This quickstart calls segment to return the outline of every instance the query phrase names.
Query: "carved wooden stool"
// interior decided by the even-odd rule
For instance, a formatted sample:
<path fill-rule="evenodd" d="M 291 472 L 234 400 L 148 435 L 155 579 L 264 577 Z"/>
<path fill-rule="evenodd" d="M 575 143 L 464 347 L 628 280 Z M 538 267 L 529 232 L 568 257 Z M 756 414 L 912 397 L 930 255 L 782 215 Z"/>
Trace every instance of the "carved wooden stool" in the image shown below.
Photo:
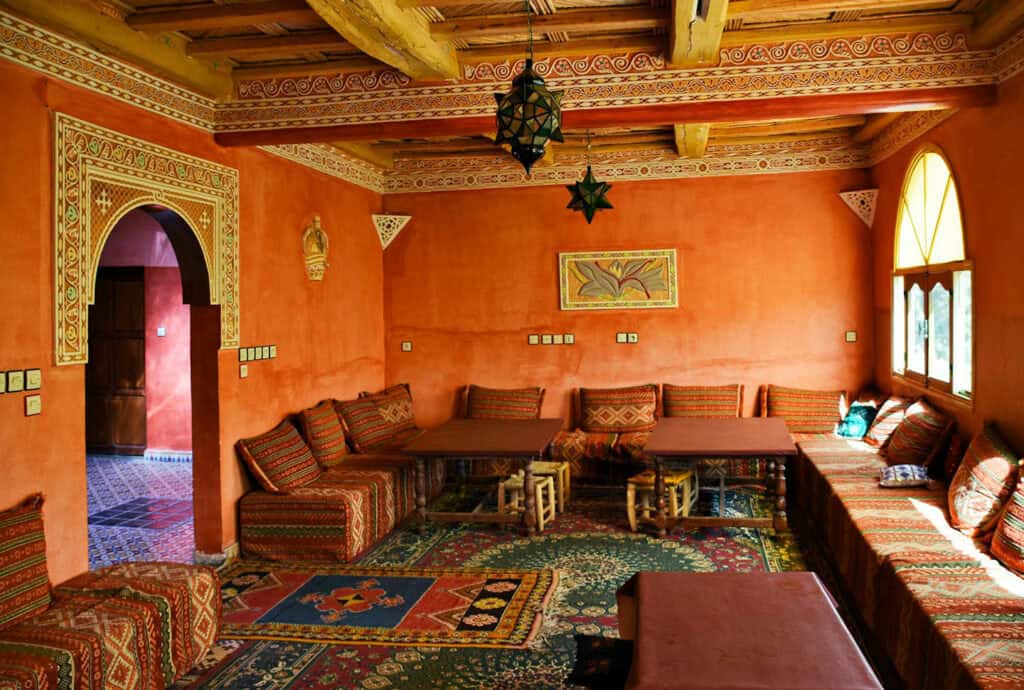
<path fill-rule="evenodd" d="M 567 505 L 571 502 L 571 489 L 570 466 L 569 462 L 535 461 L 533 465 L 534 476 L 550 476 L 554 481 L 557 500 L 557 511 L 564 513 Z"/>
<path fill-rule="evenodd" d="M 556 497 L 555 484 L 552 476 L 538 476 L 534 475 L 535 506 L 537 521 L 537 530 L 542 531 L 547 523 L 551 522 L 555 518 Z M 525 510 L 524 473 L 520 471 L 498 483 L 498 513 L 515 512 L 521 512 Z"/>
<path fill-rule="evenodd" d="M 627 517 L 631 531 L 637 531 L 638 515 L 637 497 L 639 497 L 640 520 L 647 522 L 653 521 L 652 515 L 655 511 L 654 494 L 655 474 L 654 470 L 649 469 L 630 478 L 627 482 Z M 669 517 L 687 517 L 698 498 L 696 475 L 691 469 L 664 473 L 665 490 L 668 501 Z"/>

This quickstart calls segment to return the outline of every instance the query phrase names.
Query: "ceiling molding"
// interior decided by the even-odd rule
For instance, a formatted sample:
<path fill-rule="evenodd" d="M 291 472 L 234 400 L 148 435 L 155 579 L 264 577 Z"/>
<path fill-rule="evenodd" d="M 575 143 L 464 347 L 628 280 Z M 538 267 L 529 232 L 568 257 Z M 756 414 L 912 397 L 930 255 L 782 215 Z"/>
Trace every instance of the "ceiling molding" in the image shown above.
<path fill-rule="evenodd" d="M 904 147 L 955 115 L 958 111 L 953 109 L 945 110 L 921 111 L 905 114 L 883 129 L 875 139 L 870 143 L 869 154 L 870 165 L 874 166 L 888 158 Z"/>
<path fill-rule="evenodd" d="M 383 172 L 380 168 L 346 155 L 334 147 L 323 144 L 287 144 L 283 145 L 262 146 L 258 148 L 271 154 L 311 168 L 320 172 L 382 194 L 386 191 Z"/>

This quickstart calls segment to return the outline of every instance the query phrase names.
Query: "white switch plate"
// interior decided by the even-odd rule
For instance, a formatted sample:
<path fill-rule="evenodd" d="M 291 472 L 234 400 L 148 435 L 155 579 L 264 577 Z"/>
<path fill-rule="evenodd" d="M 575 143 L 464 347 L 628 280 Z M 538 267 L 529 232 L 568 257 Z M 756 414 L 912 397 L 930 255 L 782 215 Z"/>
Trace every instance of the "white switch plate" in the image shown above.
<path fill-rule="evenodd" d="M 35 416 L 41 414 L 41 395 L 30 395 L 25 398 L 25 416 Z"/>
<path fill-rule="evenodd" d="M 629 343 L 633 344 L 638 343 L 638 334 L 636 333 L 628 333 L 627 336 L 628 343 Z"/>
<path fill-rule="evenodd" d="M 537 334 L 528 334 L 528 345 L 540 345 L 540 336 Z"/>
<path fill-rule="evenodd" d="M 573 345 L 575 341 L 574 338 L 574 334 L 568 333 L 564 335 L 564 343 L 567 345 Z"/>
<path fill-rule="evenodd" d="M 412 341 L 401 341 L 401 352 L 412 352 L 413 348 L 413 344 Z"/>
<path fill-rule="evenodd" d="M 558 345 L 562 345 L 564 342 L 564 336 L 561 334 L 553 334 L 553 344 Z"/>
<path fill-rule="evenodd" d="M 552 334 L 543 334 L 541 337 L 541 343 L 544 345 L 551 345 L 553 341 L 552 338 Z"/>
<path fill-rule="evenodd" d="M 160 327 L 157 327 L 156 332 L 157 337 L 165 337 L 166 335 L 166 327 L 162 326 L 158 326 Z"/>
<path fill-rule="evenodd" d="M 853 343 L 857 342 L 858 336 L 857 331 L 853 330 L 848 330 L 845 334 L 845 341 L 848 343 Z"/>
<path fill-rule="evenodd" d="M 616 343 L 627 343 L 628 341 L 627 333 L 623 332 L 618 332 L 615 339 Z"/>
<path fill-rule="evenodd" d="M 262 359 L 269 359 L 270 357 L 270 346 L 262 346 Z"/>
<path fill-rule="evenodd" d="M 239 372 L 240 378 L 248 378 L 248 365 L 242 364 L 239 368 Z"/>
<path fill-rule="evenodd" d="M 275 345 L 271 345 L 270 348 L 270 358 L 273 359 L 277 357 L 277 346 Z"/>
<path fill-rule="evenodd" d="M 25 371 L 25 390 L 39 390 L 41 387 L 41 369 L 29 369 Z"/>

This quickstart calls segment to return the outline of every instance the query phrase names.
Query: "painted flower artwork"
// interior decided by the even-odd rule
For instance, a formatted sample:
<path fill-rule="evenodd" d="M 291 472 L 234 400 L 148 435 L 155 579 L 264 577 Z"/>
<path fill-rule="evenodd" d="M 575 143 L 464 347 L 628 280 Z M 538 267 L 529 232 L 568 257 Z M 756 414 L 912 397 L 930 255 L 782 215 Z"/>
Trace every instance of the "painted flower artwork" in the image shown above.
<path fill-rule="evenodd" d="M 561 309 L 566 310 L 658 308 L 678 306 L 676 290 L 677 281 L 676 254 L 675 249 L 610 252 L 560 253 L 560 277 Z"/>

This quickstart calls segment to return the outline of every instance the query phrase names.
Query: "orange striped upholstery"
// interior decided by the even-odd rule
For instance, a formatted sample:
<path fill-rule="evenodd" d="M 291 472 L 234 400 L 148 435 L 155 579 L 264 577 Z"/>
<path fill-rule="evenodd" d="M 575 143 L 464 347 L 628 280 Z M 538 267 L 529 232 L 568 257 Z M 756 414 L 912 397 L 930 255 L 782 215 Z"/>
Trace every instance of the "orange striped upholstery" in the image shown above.
<path fill-rule="evenodd" d="M 739 384 L 720 386 L 678 386 L 666 383 L 662 387 L 662 397 L 665 417 L 739 417 L 741 412 L 743 386 Z"/>
<path fill-rule="evenodd" d="M 299 415 L 303 433 L 319 465 L 325 469 L 341 463 L 348 453 L 345 438 L 344 429 L 332 401 L 324 401 L 313 407 L 302 411 Z"/>
<path fill-rule="evenodd" d="M 51 602 L 51 591 L 48 576 L 45 538 L 42 517 L 43 498 L 40 493 L 29 497 L 13 508 L 0 512 L 0 630 L 46 610 Z"/>
<path fill-rule="evenodd" d="M 913 401 L 902 397 L 893 396 L 887 399 L 882 405 L 863 440 L 870 445 L 879 448 L 885 447 L 896 429 L 903 420 L 907 409 Z"/>
<path fill-rule="evenodd" d="M 334 401 L 335 407 L 345 426 L 349 441 L 355 451 L 361 453 L 371 452 L 389 445 L 395 436 L 393 426 L 386 421 L 375 403 L 367 397 L 354 400 L 340 401 Z"/>
<path fill-rule="evenodd" d="M 896 429 L 884 451 L 886 460 L 890 465 L 905 464 L 929 465 L 943 447 L 953 429 L 953 420 L 930 405 L 922 399 L 917 401 L 909 407 L 903 420 Z"/>
<path fill-rule="evenodd" d="M 622 433 L 652 431 L 656 425 L 657 386 L 653 384 L 639 386 L 610 389 L 580 389 L 581 416 L 581 427 L 585 432 L 602 433 Z"/>
<path fill-rule="evenodd" d="M 538 387 L 511 389 L 500 389 L 486 388 L 470 384 L 467 391 L 466 417 L 472 419 L 534 419 L 539 417 L 545 389 Z"/>
<path fill-rule="evenodd" d="M 761 407 L 763 416 L 784 418 L 790 433 L 828 433 L 833 431 L 835 427 L 841 420 L 845 403 L 845 393 L 841 391 L 823 391 L 791 388 L 769 385 L 763 389 Z"/>
<path fill-rule="evenodd" d="M 321 472 L 309 448 L 290 421 L 285 420 L 272 430 L 256 436 L 238 441 L 237 446 L 240 455 L 252 474 L 266 491 L 277 494 L 287 493 L 313 482 L 320 476 Z"/>
<path fill-rule="evenodd" d="M 950 519 L 954 527 L 970 536 L 979 536 L 995 528 L 1000 512 L 1017 484 L 1019 458 L 1011 451 L 994 426 L 987 425 L 972 441 L 953 479 L 948 491 Z"/>
<path fill-rule="evenodd" d="M 1011 495 L 1005 509 L 999 518 L 991 547 L 992 555 L 1010 569 L 1024 577 L 1024 481 L 1018 481 L 1015 491 Z"/>

